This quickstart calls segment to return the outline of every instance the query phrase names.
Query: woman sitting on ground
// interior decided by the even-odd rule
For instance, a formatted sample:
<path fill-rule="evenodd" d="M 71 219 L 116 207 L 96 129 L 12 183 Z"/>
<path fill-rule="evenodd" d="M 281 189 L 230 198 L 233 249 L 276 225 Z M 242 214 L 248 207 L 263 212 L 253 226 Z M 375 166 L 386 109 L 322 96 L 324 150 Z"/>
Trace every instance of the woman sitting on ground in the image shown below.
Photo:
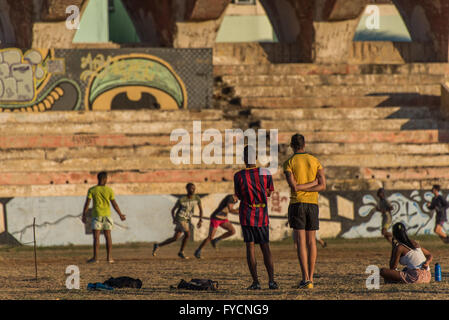
<path fill-rule="evenodd" d="M 419 245 L 416 241 L 409 239 L 404 223 L 396 223 L 393 227 L 393 232 L 392 251 L 390 261 L 390 268 L 383 268 L 380 270 L 380 274 L 384 279 L 386 283 L 429 283 L 431 279 L 431 275 L 429 265 L 432 260 L 432 254 L 427 250 Z M 402 265 L 407 266 L 401 271 L 397 271 L 398 263 Z"/>

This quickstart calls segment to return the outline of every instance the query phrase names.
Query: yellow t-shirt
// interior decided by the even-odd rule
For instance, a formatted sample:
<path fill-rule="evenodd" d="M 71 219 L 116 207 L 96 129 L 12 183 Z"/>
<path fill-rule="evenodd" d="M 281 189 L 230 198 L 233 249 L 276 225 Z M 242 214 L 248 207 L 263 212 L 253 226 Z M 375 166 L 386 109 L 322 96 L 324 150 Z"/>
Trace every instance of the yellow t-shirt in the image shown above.
<path fill-rule="evenodd" d="M 318 159 L 313 156 L 306 153 L 296 153 L 283 163 L 283 168 L 284 172 L 288 171 L 292 173 L 295 180 L 298 184 L 304 184 L 309 183 L 316 179 L 317 173 L 322 167 Z M 318 204 L 318 192 L 312 192 L 298 191 L 295 193 L 291 193 L 290 203 L 307 203 Z"/>
<path fill-rule="evenodd" d="M 106 186 L 98 186 L 98 185 L 89 189 L 87 197 L 90 199 L 93 199 L 93 204 L 92 217 L 108 217 L 111 215 L 110 206 L 110 201 L 115 199 L 113 190 Z"/>

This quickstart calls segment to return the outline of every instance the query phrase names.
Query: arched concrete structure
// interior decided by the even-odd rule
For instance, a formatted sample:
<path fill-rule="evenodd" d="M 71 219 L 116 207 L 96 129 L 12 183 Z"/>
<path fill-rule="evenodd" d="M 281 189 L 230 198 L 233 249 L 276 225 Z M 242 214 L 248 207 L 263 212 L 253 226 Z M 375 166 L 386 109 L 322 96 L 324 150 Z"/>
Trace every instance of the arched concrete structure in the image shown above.
<path fill-rule="evenodd" d="M 449 2 L 441 0 L 268 0 L 261 0 L 281 43 L 296 46 L 303 62 L 334 63 L 347 61 L 352 49 L 352 41 L 358 21 L 365 6 L 372 3 L 395 3 L 415 43 L 430 45 L 433 52 L 425 61 L 448 61 L 449 11 Z M 180 48 L 205 47 L 214 47 L 215 38 L 225 11 L 231 0 L 124 0 L 123 2 L 135 26 L 143 45 Z M 1 0 L 0 3 L 8 10 L 2 10 L 2 24 L 9 20 L 14 34 L 14 45 L 18 47 L 46 47 L 63 48 L 80 47 L 71 42 L 74 33 L 65 28 L 66 6 L 74 4 L 83 9 L 88 0 Z M 11 42 L 12 34 L 8 32 L 7 42 Z"/>

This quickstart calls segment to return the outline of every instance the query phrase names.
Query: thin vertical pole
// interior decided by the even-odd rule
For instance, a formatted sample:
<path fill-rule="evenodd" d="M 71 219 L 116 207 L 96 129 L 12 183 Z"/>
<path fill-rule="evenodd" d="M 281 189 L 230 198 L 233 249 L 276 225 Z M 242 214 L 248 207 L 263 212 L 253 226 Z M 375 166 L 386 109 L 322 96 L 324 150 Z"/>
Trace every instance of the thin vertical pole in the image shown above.
<path fill-rule="evenodd" d="M 36 239 L 35 228 L 35 224 L 36 218 L 34 218 L 33 223 L 33 229 L 34 245 L 34 252 L 35 268 L 35 278 L 37 282 L 38 276 L 37 265 L 37 261 L 36 244 Z"/>

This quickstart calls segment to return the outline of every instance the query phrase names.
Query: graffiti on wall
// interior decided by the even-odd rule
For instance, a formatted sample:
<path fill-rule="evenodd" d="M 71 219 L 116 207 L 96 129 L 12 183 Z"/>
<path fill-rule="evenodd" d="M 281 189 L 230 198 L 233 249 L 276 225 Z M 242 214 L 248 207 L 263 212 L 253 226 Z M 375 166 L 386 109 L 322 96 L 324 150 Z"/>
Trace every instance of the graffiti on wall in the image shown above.
<path fill-rule="evenodd" d="M 38 245 L 87 244 L 91 243 L 90 226 L 82 224 L 81 213 L 85 197 L 74 196 L 70 197 L 0 198 L 0 243 L 27 243 L 32 241 L 32 219 L 36 216 Z M 376 210 L 377 200 L 374 193 L 346 192 L 325 192 L 319 197 L 320 225 L 319 235 L 323 238 L 341 237 L 346 238 L 381 237 L 381 213 Z M 161 241 L 172 235 L 174 229 L 170 212 L 180 195 L 118 195 L 117 200 L 121 209 L 127 216 L 127 220 L 123 222 L 116 219 L 115 238 L 116 243 Z M 422 234 L 432 234 L 435 222 L 435 213 L 426 207 L 426 203 L 432 199 L 432 193 L 424 191 L 396 191 L 391 193 L 387 192 L 387 198 L 393 206 L 392 216 L 393 223 L 403 222 L 411 235 Z M 289 192 L 274 192 L 269 200 L 270 238 L 274 241 L 290 237 L 292 232 L 286 223 L 289 201 Z M 227 194 L 222 193 L 200 194 L 204 211 L 203 226 L 199 229 L 195 228 L 199 217 L 197 207 L 192 220 L 193 240 L 198 241 L 203 239 L 208 235 L 210 215 Z M 236 233 L 231 239 L 242 239 L 238 215 L 231 215 L 227 218 L 235 225 Z M 225 231 L 219 230 L 217 235 Z M 113 220 L 116 216 L 112 211 Z M 448 228 L 447 222 L 443 227 Z"/>
<path fill-rule="evenodd" d="M 80 108 L 80 87 L 76 82 L 68 78 L 64 77 L 64 60 L 59 58 L 55 58 L 54 50 L 29 50 L 25 52 L 15 48 L 9 48 L 0 50 L 0 110 L 6 112 L 41 112 L 51 110 L 59 111 L 62 110 L 76 110 Z"/>
<path fill-rule="evenodd" d="M 131 49 L 61 49 L 49 50 L 33 49 L 25 51 L 15 48 L 8 48 L 0 51 L 0 110 L 7 112 L 34 112 L 80 110 L 122 110 L 155 109 L 172 110 L 188 108 L 196 109 L 208 107 L 212 93 L 212 54 L 210 49 L 145 49 L 141 48 Z"/>
<path fill-rule="evenodd" d="M 430 202 L 433 196 L 431 192 L 420 193 L 417 190 L 410 193 L 404 192 L 396 192 L 387 197 L 393 208 L 392 212 L 392 224 L 401 222 L 405 224 L 409 233 L 413 235 L 432 234 L 435 224 L 435 212 L 427 208 L 427 202 Z M 368 237 L 379 236 L 381 231 L 381 227 L 382 213 L 376 210 L 377 202 L 373 195 L 368 194 L 363 196 L 362 201 L 362 205 L 358 208 L 357 213 L 362 220 L 362 222 L 352 227 L 346 232 L 341 236 L 347 238 Z M 443 227 L 448 228 L 447 222 Z M 449 195 L 446 199 L 449 200 Z"/>

